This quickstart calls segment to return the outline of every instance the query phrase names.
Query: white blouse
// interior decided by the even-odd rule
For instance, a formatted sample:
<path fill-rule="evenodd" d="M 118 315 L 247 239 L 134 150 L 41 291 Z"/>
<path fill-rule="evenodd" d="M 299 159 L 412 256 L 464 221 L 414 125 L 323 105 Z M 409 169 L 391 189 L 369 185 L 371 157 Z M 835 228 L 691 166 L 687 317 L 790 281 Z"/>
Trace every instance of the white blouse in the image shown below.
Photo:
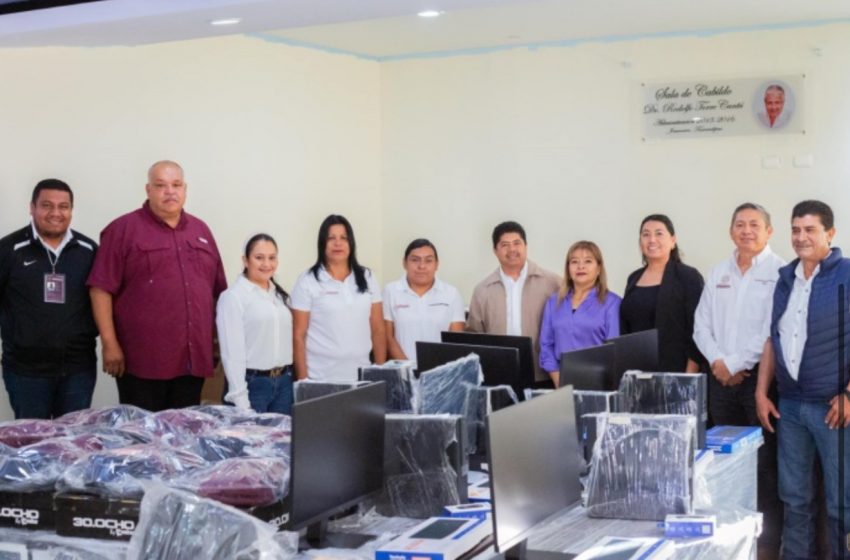
<path fill-rule="evenodd" d="M 263 289 L 240 274 L 234 284 L 221 294 L 217 306 L 216 322 L 222 361 L 229 388 L 225 399 L 240 408 L 250 409 L 246 378 L 246 369 L 266 370 L 291 364 L 293 356 L 292 345 L 292 314 L 270 283 L 268 291 Z"/>

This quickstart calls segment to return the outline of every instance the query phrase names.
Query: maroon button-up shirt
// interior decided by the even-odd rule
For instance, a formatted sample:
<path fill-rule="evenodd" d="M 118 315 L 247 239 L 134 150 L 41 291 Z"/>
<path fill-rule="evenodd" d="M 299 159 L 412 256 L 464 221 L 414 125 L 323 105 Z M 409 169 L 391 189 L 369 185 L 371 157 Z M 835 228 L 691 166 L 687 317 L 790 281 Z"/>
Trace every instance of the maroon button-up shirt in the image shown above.
<path fill-rule="evenodd" d="M 113 314 L 117 337 L 124 353 L 127 373 L 146 379 L 170 379 L 187 374 L 200 377 L 213 376 L 213 335 L 215 306 L 218 296 L 226 287 L 226 280 L 219 252 L 211 232 L 205 223 L 184 211 L 176 228 L 172 228 L 153 213 L 146 201 L 142 208 L 113 220 L 101 233 L 101 244 L 87 282 L 87 286 L 101 289 L 113 295 Z"/>

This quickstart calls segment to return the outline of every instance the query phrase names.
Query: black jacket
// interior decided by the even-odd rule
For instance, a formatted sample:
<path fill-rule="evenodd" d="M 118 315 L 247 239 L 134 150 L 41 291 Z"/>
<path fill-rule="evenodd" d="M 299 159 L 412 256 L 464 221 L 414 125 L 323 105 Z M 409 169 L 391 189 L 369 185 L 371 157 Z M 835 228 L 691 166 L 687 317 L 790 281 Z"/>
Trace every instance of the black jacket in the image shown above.
<path fill-rule="evenodd" d="M 33 236 L 31 224 L 0 239 L 0 336 L 2 340 L 2 366 L 22 375 L 48 376 L 79 373 L 96 368 L 95 340 L 98 333 L 93 317 L 86 281 L 98 246 L 93 240 L 72 230 L 73 237 L 63 249 L 56 264 L 55 273 L 65 275 L 65 304 L 44 303 L 44 275 L 53 272 L 45 247 Z"/>
<path fill-rule="evenodd" d="M 656 308 L 655 326 L 658 331 L 659 355 L 659 369 L 663 372 L 684 372 L 689 358 L 697 363 L 702 368 L 705 362 L 693 339 L 694 316 L 704 285 L 703 277 L 697 269 L 671 259 L 666 265 L 659 290 Z M 623 297 L 624 302 L 630 296 L 646 267 L 633 271 L 628 278 Z M 629 334 L 628 326 L 621 321 L 621 334 Z"/>

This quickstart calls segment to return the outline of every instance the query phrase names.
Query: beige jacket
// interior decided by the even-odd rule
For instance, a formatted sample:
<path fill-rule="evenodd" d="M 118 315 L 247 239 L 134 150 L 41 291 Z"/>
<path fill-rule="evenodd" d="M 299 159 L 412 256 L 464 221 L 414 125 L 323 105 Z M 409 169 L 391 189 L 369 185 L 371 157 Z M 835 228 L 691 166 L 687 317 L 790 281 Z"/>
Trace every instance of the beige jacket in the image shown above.
<path fill-rule="evenodd" d="M 561 281 L 557 275 L 544 269 L 529 260 L 526 280 L 522 291 L 522 335 L 532 337 L 536 375 L 538 381 L 549 379 L 548 374 L 539 368 L 539 344 L 538 340 L 544 305 L 548 298 L 559 289 Z M 506 293 L 498 268 L 475 287 L 470 303 L 469 313 L 466 327 L 468 331 L 502 335 L 506 334 L 507 311 L 506 306 Z"/>

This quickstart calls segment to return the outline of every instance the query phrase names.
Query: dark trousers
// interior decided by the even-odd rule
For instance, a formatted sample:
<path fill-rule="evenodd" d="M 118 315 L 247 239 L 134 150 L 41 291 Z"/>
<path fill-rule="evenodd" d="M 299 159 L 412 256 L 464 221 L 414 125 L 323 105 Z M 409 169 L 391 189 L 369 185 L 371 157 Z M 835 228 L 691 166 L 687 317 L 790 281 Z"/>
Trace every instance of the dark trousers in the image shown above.
<path fill-rule="evenodd" d="M 763 515 L 763 531 L 759 539 L 759 548 L 778 553 L 781 539 L 783 520 L 783 506 L 778 494 L 777 438 L 775 434 L 763 431 L 765 443 L 758 451 L 758 509 Z M 709 396 L 709 407 L 711 416 L 715 425 L 744 426 L 760 426 L 755 406 L 755 392 L 757 377 L 756 367 L 741 384 L 733 387 L 723 387 L 712 374 L 708 374 Z M 775 384 L 768 393 L 772 400 L 777 403 Z"/>
<path fill-rule="evenodd" d="M 67 413 L 90 407 L 97 376 L 95 369 L 74 374 L 58 374 L 54 376 L 36 376 L 26 375 L 4 368 L 3 378 L 16 419 L 28 418 L 43 419 L 57 418 Z"/>
<path fill-rule="evenodd" d="M 187 375 L 180 376 L 169 380 L 155 380 L 143 379 L 126 373 L 116 380 L 120 403 L 132 405 L 154 412 L 175 408 L 183 408 L 200 404 L 201 393 L 204 382 L 204 378 Z"/>

